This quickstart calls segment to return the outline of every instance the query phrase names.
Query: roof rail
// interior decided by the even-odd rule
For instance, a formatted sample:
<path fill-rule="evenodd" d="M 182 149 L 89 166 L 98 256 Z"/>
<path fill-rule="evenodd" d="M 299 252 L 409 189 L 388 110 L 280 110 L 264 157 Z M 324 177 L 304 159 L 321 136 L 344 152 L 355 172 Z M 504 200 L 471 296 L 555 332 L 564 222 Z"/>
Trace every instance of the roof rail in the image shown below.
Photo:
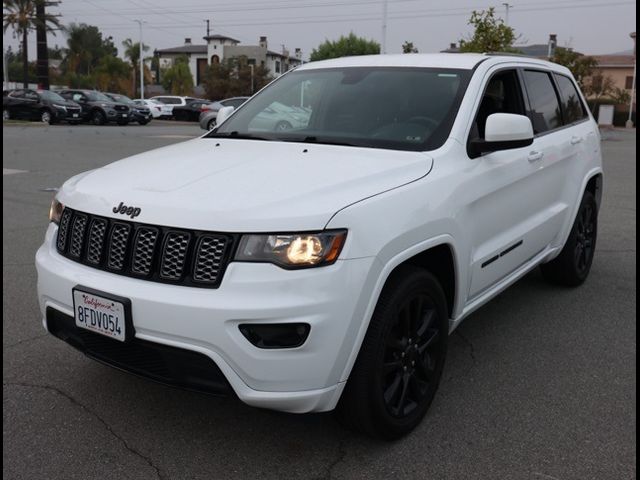
<path fill-rule="evenodd" d="M 538 58 L 533 56 L 520 53 L 508 52 L 483 52 L 482 54 L 486 56 L 512 56 L 516 57 L 533 58 Z"/>

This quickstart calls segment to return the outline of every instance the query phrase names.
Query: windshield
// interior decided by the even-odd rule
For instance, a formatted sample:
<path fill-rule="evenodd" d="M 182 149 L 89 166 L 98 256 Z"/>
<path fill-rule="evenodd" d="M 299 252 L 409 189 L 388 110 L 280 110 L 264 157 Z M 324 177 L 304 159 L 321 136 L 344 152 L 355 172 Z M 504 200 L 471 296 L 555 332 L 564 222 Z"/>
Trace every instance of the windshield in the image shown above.
<path fill-rule="evenodd" d="M 58 102 L 66 102 L 66 100 L 62 97 L 56 93 L 48 90 L 40 90 L 42 91 L 38 91 L 39 95 L 44 99 L 51 101 Z"/>
<path fill-rule="evenodd" d="M 92 91 L 90 92 L 85 92 L 85 96 L 91 101 L 113 102 L 113 100 L 107 96 L 99 92 Z"/>
<path fill-rule="evenodd" d="M 241 109 L 208 136 L 213 137 L 257 138 L 271 140 L 323 143 L 419 151 L 439 148 L 447 138 L 472 71 L 447 69 L 384 67 L 350 67 L 294 71 L 285 75 L 243 105 Z"/>

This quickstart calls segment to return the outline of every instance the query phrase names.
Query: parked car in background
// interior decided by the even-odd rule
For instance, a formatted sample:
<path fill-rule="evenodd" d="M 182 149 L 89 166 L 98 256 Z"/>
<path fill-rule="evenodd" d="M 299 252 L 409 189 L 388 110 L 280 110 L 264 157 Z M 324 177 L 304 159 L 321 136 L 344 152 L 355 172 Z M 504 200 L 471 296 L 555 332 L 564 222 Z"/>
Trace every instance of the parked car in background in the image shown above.
<path fill-rule="evenodd" d="M 203 106 L 210 104 L 210 100 L 204 99 L 189 99 L 184 106 L 174 106 L 173 111 L 173 116 L 174 120 L 185 121 L 189 121 L 198 122 Z"/>
<path fill-rule="evenodd" d="M 161 102 L 166 105 L 171 109 L 171 114 L 173 117 L 173 109 L 177 106 L 182 106 L 186 105 L 188 101 L 193 100 L 197 100 L 193 97 L 181 96 L 162 95 L 160 96 L 154 96 L 149 99 L 154 100 Z"/>
<path fill-rule="evenodd" d="M 222 107 L 230 106 L 237 108 L 251 97 L 240 96 L 242 97 L 234 97 L 210 103 L 202 106 L 199 118 L 200 127 L 206 130 L 210 130 L 214 128 L 216 124 L 216 120 L 218 112 Z"/>
<path fill-rule="evenodd" d="M 136 104 L 133 100 L 126 96 L 121 94 L 109 93 L 105 93 L 106 96 L 119 103 L 123 103 L 129 106 L 131 113 L 130 122 L 136 122 L 140 125 L 145 125 L 150 122 L 153 118 L 149 107 L 141 105 Z"/>
<path fill-rule="evenodd" d="M 102 125 L 109 122 L 114 122 L 120 125 L 126 125 L 130 119 L 130 110 L 129 106 L 121 102 L 117 102 L 100 92 L 91 90 L 69 89 L 65 89 L 57 92 L 63 97 L 79 104 L 82 109 L 82 115 L 83 119 L 95 125 Z"/>
<path fill-rule="evenodd" d="M 274 102 L 255 116 L 251 121 L 250 128 L 255 131 L 285 131 L 293 129 L 304 128 L 308 126 L 311 111 L 302 107 L 286 105 L 279 102 Z"/>
<path fill-rule="evenodd" d="M 82 120 L 81 109 L 80 105 L 72 101 L 65 99 L 56 93 L 48 90 L 17 89 L 8 92 L 7 95 L 3 95 L 3 120 L 13 119 L 38 120 L 44 123 L 52 124 L 62 121 L 66 121 L 73 124 L 77 124 Z"/>
<path fill-rule="evenodd" d="M 134 102 L 137 105 L 141 106 L 145 106 L 150 109 L 151 115 L 156 119 L 168 119 L 172 117 L 172 113 L 173 107 L 165 104 L 157 100 L 149 99 L 135 99 Z"/>

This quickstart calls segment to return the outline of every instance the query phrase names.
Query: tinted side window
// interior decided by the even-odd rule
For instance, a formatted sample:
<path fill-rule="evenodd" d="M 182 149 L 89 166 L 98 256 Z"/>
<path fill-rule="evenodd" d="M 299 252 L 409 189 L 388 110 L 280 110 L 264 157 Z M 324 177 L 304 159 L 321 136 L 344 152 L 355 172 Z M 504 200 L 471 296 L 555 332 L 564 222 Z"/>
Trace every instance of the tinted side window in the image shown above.
<path fill-rule="evenodd" d="M 490 115 L 497 113 L 507 113 L 525 115 L 526 113 L 523 105 L 521 89 L 516 70 L 506 70 L 494 74 L 489 81 L 483 95 L 476 117 L 475 124 L 473 128 L 472 137 L 484 139 L 485 135 L 485 127 L 487 119 Z"/>
<path fill-rule="evenodd" d="M 531 109 L 530 113 L 535 135 L 542 133 L 558 128 L 562 125 L 562 120 L 561 109 L 553 83 L 549 73 L 538 71 L 531 71 L 527 70 L 523 72 Z"/>
<path fill-rule="evenodd" d="M 566 76 L 555 74 L 562 100 L 562 105 L 565 124 L 572 124 L 588 117 L 587 113 L 574 82 Z"/>

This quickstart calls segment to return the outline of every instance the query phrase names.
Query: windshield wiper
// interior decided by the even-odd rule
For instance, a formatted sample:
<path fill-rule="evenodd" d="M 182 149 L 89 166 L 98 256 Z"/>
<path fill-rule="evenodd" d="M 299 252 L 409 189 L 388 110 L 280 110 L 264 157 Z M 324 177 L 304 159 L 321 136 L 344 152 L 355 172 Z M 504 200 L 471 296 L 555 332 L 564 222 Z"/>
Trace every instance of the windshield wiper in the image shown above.
<path fill-rule="evenodd" d="M 209 134 L 206 138 L 228 138 L 239 139 L 254 140 L 258 140 L 271 141 L 272 139 L 264 137 L 254 135 L 250 133 L 241 133 L 238 131 L 232 131 L 230 132 L 213 132 Z"/>
<path fill-rule="evenodd" d="M 287 138 L 281 139 L 282 141 L 298 143 L 309 143 L 322 144 L 344 146 L 360 146 L 355 144 L 347 142 L 341 140 L 325 138 L 319 138 L 315 136 L 305 136 L 307 137 L 295 138 Z"/>

